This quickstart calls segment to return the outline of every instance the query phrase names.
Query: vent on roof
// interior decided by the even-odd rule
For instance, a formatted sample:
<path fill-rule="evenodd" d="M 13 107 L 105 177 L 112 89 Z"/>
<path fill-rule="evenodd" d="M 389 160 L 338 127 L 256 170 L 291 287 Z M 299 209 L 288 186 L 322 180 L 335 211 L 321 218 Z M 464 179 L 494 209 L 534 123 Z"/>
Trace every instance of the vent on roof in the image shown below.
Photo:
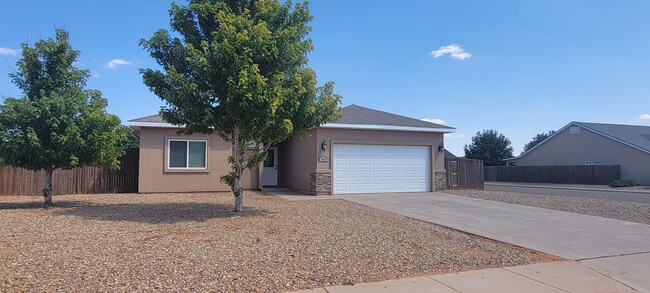
<path fill-rule="evenodd" d="M 580 134 L 580 127 L 576 127 L 578 126 L 574 127 L 570 127 L 570 133 L 571 135 L 575 135 Z"/>

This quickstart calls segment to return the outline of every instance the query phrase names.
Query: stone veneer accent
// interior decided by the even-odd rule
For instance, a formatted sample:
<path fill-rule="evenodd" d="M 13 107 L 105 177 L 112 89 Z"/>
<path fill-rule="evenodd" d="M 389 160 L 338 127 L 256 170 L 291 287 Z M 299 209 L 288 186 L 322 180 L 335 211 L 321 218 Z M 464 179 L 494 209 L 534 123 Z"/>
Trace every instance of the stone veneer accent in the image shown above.
<path fill-rule="evenodd" d="M 310 173 L 310 192 L 313 194 L 318 195 L 331 194 L 331 172 L 328 170 L 312 170 Z"/>
<path fill-rule="evenodd" d="M 447 181 L 446 170 L 436 170 L 435 173 L 435 190 L 443 190 L 447 189 Z"/>

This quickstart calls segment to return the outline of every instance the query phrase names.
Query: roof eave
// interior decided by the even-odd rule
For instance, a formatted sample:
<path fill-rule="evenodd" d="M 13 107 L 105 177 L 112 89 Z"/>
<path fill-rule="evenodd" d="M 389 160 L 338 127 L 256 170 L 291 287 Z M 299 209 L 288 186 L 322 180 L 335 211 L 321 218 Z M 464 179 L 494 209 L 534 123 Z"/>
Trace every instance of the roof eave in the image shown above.
<path fill-rule="evenodd" d="M 319 126 L 321 128 L 346 129 L 373 130 L 385 130 L 400 131 L 421 132 L 444 133 L 451 133 L 455 132 L 455 128 L 432 128 L 418 127 L 402 126 L 380 125 L 356 124 L 329 123 Z M 185 127 L 182 125 L 174 125 L 169 123 L 153 122 L 144 122 L 130 121 L 126 124 L 133 128 L 147 127 L 152 128 L 172 128 L 176 129 Z"/>
<path fill-rule="evenodd" d="M 327 123 L 318 127 L 321 128 L 344 129 L 374 130 L 385 130 L 400 131 L 421 132 L 444 133 L 452 133 L 456 131 L 455 128 L 432 128 L 420 127 L 404 126 L 384 125 L 362 124 L 356 124 L 334 123 Z"/>
<path fill-rule="evenodd" d="M 160 128 L 184 128 L 184 126 L 182 125 L 174 125 L 169 123 L 161 122 L 146 122 L 130 121 L 126 123 L 128 124 L 127 125 L 133 128 L 145 127 Z"/>

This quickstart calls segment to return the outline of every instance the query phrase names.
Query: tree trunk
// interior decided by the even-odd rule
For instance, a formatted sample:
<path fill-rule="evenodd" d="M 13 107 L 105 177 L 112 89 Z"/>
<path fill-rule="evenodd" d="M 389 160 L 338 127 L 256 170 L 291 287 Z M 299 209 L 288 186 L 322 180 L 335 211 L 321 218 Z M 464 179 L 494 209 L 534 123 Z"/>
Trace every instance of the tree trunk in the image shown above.
<path fill-rule="evenodd" d="M 46 168 L 45 171 L 45 182 L 43 191 L 44 201 L 44 206 L 47 207 L 53 206 L 52 201 L 52 181 L 53 169 L 51 168 Z"/>
<path fill-rule="evenodd" d="M 243 196 L 242 179 L 241 172 L 238 172 L 241 174 L 235 174 L 234 182 L 233 191 L 235 198 L 235 212 L 243 212 Z"/>
<path fill-rule="evenodd" d="M 233 170 L 233 183 L 232 190 L 235 197 L 235 212 L 239 213 L 243 212 L 243 199 L 242 176 L 243 170 L 242 157 L 243 155 L 240 142 L 239 132 L 237 128 L 233 133 L 233 159 L 234 163 Z"/>

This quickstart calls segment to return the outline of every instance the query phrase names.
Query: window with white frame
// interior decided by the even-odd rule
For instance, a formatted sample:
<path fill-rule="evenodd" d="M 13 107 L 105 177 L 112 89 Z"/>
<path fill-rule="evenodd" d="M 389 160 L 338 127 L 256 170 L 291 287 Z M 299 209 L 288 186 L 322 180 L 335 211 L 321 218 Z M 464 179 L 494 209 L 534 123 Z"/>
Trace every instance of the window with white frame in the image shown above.
<path fill-rule="evenodd" d="M 575 135 L 580 134 L 580 127 L 570 127 L 570 133 L 571 135 Z"/>
<path fill-rule="evenodd" d="M 170 139 L 168 141 L 168 150 L 167 167 L 170 169 L 207 169 L 207 140 Z"/>
<path fill-rule="evenodd" d="M 601 161 L 585 161 L 585 165 L 601 165 L 604 163 Z"/>

